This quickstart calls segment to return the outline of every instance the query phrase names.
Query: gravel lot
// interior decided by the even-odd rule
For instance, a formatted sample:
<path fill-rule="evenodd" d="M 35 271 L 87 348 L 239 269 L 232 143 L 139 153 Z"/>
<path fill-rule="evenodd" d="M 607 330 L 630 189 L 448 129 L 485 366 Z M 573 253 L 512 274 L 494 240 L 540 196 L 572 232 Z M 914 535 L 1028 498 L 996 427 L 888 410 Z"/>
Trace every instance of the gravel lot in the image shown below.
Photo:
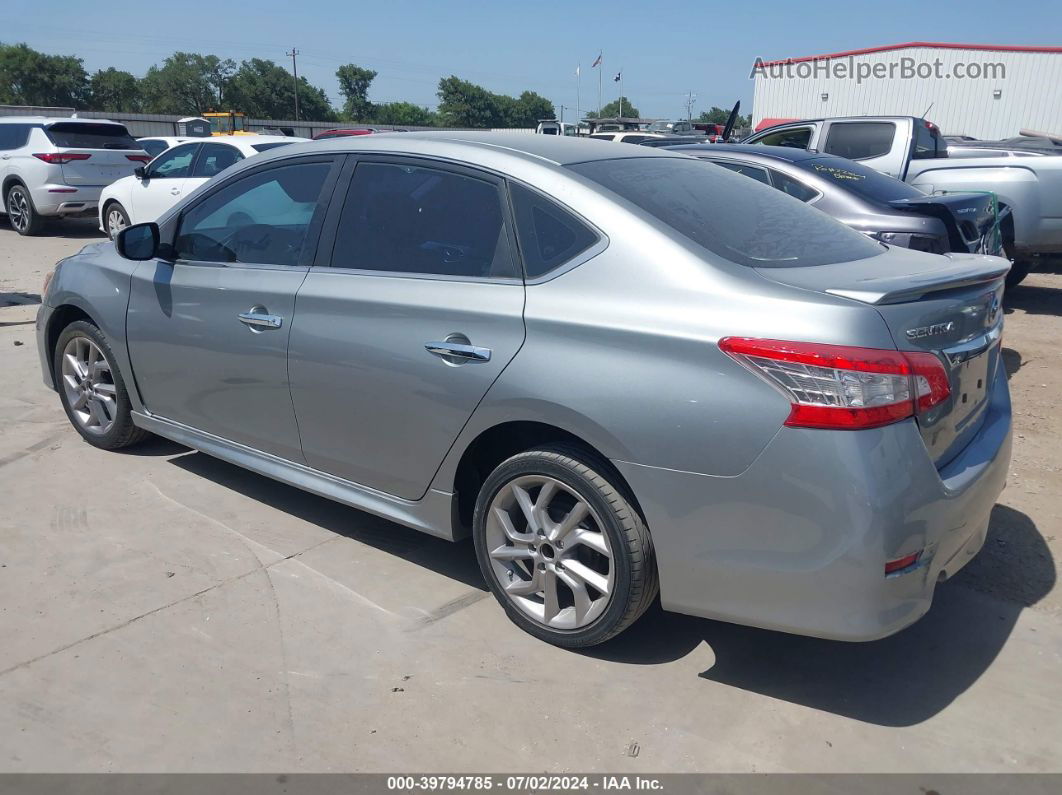
<path fill-rule="evenodd" d="M 101 452 L 80 441 L 40 377 L 32 325 L 43 277 L 55 261 L 100 237 L 89 223 L 66 224 L 37 239 L 21 239 L 0 220 L 0 747 L 0 772 L 25 771 L 887 771 L 1062 771 L 1062 597 L 1056 585 L 1062 523 L 1062 267 L 1035 274 L 1009 296 L 1004 346 L 1016 414 L 1015 459 L 984 550 L 956 579 L 938 588 L 935 607 L 918 625 L 888 640 L 854 646 L 657 613 L 611 644 L 581 654 L 536 642 L 511 626 L 485 590 L 468 543 L 451 545 L 304 493 L 161 440 L 123 454 Z"/>

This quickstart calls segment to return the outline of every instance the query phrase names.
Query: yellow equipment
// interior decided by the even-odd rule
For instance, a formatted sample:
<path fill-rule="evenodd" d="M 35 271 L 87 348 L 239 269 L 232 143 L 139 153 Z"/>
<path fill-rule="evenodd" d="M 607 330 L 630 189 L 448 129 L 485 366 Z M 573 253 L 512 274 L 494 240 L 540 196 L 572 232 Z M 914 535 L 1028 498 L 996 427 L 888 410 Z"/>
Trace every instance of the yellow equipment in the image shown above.
<path fill-rule="evenodd" d="M 248 135 L 255 134 L 245 129 L 245 113 L 234 111 L 212 112 L 203 112 L 202 117 L 210 122 L 212 136 L 242 135 Z"/>

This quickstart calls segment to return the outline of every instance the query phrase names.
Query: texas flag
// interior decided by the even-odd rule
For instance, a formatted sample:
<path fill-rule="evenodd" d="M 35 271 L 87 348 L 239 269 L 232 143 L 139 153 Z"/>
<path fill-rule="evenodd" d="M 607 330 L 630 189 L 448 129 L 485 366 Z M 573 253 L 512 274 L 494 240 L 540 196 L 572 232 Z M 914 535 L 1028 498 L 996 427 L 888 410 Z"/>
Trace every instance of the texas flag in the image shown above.
<path fill-rule="evenodd" d="M 592 68 L 598 67 L 602 62 L 602 53 L 599 52 L 599 54 L 592 64 Z"/>
<path fill-rule="evenodd" d="M 620 82 L 622 78 L 622 74 L 621 72 L 617 72 L 617 73 L 614 78 L 613 77 L 614 82 Z"/>

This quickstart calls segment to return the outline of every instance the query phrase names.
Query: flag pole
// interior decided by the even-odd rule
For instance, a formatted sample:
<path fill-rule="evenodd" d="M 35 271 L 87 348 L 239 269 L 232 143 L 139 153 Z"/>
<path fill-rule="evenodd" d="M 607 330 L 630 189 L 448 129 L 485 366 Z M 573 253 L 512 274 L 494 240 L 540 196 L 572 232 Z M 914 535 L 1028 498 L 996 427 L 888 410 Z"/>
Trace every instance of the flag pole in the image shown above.
<path fill-rule="evenodd" d="M 579 64 L 576 71 L 577 83 L 577 117 L 581 117 L 582 113 L 581 108 L 581 64 Z M 581 122 L 581 118 L 576 119 L 577 126 Z"/>
<path fill-rule="evenodd" d="M 599 90 L 598 93 L 598 105 L 597 114 L 600 118 L 602 107 L 602 75 L 604 70 L 603 61 L 603 50 L 598 59 Z"/>
<path fill-rule="evenodd" d="M 624 96 L 623 89 L 623 71 L 622 66 L 619 75 L 620 90 L 619 103 L 619 114 L 622 119 L 623 116 L 623 100 Z"/>

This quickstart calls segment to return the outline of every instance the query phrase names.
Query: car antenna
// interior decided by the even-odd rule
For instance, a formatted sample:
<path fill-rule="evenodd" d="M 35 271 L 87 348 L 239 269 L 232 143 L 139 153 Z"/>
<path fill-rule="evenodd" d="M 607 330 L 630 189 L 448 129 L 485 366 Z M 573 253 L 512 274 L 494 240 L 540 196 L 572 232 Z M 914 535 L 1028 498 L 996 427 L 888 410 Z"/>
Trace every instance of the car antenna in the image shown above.
<path fill-rule="evenodd" d="M 935 103 L 936 102 L 931 102 L 930 104 L 923 113 L 920 118 L 925 119 L 926 116 L 929 112 Z"/>

